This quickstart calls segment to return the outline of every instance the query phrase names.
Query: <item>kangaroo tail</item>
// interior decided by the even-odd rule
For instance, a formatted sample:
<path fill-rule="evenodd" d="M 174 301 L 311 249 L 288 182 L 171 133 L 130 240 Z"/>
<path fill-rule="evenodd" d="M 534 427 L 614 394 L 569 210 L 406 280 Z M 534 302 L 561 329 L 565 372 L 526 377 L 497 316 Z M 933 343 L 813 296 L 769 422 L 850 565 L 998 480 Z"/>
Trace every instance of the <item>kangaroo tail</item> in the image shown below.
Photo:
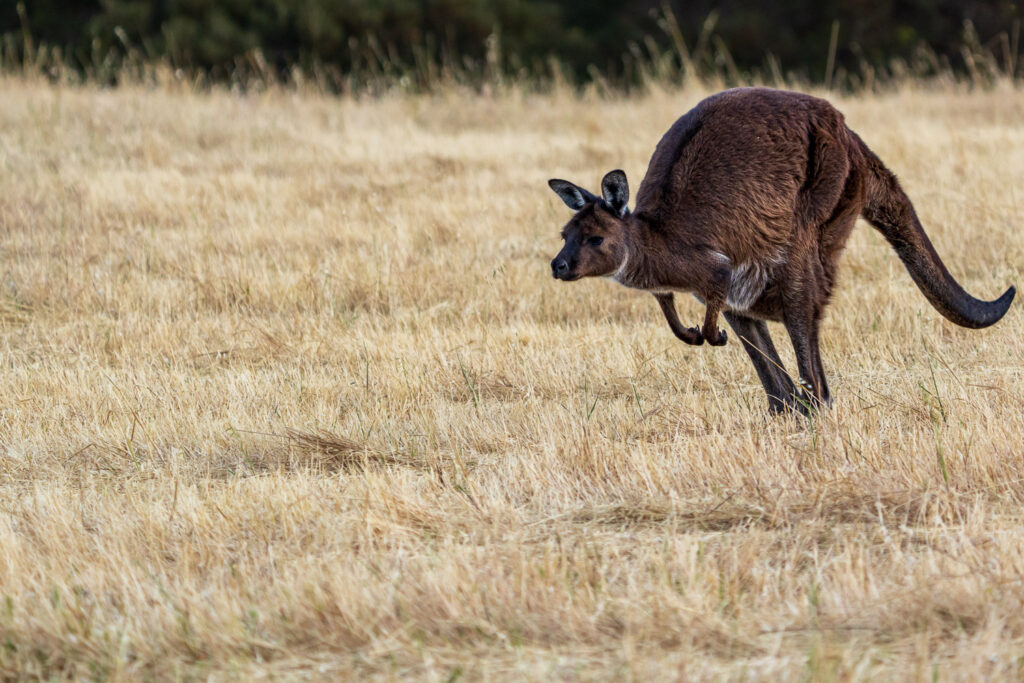
<path fill-rule="evenodd" d="M 947 270 L 924 231 L 909 199 L 903 191 L 896 178 L 854 133 L 852 137 L 864 157 L 868 169 L 867 180 L 867 198 L 862 214 L 885 238 L 894 248 L 920 290 L 935 309 L 952 322 L 968 328 L 982 328 L 992 325 L 1004 316 L 1015 296 L 1015 288 L 1011 285 L 999 299 L 988 302 L 974 298 L 961 287 Z"/>

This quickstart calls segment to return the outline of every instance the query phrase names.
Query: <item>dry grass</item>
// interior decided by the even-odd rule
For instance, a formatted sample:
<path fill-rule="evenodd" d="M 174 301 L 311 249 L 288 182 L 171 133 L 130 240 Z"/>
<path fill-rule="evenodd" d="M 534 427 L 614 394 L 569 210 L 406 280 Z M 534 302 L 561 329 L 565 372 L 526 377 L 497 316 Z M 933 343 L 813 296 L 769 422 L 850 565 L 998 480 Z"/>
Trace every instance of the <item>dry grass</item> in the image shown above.
<path fill-rule="evenodd" d="M 0 676 L 134 677 L 377 676 L 565 679 L 1020 678 L 1024 673 L 1024 318 L 1019 302 L 995 328 L 975 333 L 952 326 L 930 308 L 879 235 L 859 227 L 845 256 L 841 288 L 824 329 L 824 354 L 838 405 L 818 420 L 766 419 L 763 393 L 739 345 L 693 348 L 674 341 L 651 298 L 604 281 L 558 284 L 547 273 L 567 211 L 544 184 L 553 175 L 594 185 L 606 170 L 622 166 L 636 187 L 659 135 L 705 92 L 659 90 L 632 101 L 545 95 L 394 97 L 363 102 L 276 90 L 246 97 L 155 89 L 65 89 L 9 78 L 0 89 Z M 837 100 L 851 124 L 901 176 L 941 254 L 969 291 L 991 298 L 1020 277 L 1024 257 L 1019 180 L 1024 177 L 1024 93 L 1005 86 L 986 93 L 908 87 L 898 94 Z M 697 303 L 682 301 L 683 320 L 698 321 Z"/>

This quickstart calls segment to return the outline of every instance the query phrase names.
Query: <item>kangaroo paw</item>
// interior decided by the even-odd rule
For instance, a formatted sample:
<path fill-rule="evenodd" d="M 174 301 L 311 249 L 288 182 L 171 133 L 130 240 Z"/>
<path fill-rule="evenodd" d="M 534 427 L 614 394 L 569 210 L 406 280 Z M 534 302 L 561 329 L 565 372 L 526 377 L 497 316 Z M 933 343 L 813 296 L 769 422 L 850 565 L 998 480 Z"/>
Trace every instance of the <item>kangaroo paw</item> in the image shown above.
<path fill-rule="evenodd" d="M 681 328 L 676 334 L 677 337 L 684 342 L 690 345 L 702 345 L 705 340 L 699 328 L 693 327 L 688 328 Z"/>
<path fill-rule="evenodd" d="M 706 331 L 704 335 L 706 340 L 710 345 L 717 346 L 722 346 L 726 344 L 727 340 L 727 332 L 723 329 L 717 330 L 717 335 L 709 335 Z"/>

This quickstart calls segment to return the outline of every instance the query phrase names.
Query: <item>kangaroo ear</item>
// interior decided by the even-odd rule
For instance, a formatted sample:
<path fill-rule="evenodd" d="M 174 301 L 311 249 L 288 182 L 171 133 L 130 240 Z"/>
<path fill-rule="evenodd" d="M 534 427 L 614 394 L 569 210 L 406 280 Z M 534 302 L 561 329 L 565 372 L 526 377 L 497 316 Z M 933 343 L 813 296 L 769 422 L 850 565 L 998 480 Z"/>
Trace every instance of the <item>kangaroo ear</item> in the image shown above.
<path fill-rule="evenodd" d="M 627 205 L 629 197 L 629 192 L 628 185 L 625 173 L 621 170 L 613 170 L 604 176 L 602 183 L 602 193 L 604 199 L 619 216 L 624 216 L 627 210 Z"/>
<path fill-rule="evenodd" d="M 586 190 L 577 186 L 569 181 L 558 179 L 552 179 L 547 182 L 551 188 L 563 201 L 567 206 L 575 211 L 582 209 L 588 202 L 596 200 L 595 196 Z"/>

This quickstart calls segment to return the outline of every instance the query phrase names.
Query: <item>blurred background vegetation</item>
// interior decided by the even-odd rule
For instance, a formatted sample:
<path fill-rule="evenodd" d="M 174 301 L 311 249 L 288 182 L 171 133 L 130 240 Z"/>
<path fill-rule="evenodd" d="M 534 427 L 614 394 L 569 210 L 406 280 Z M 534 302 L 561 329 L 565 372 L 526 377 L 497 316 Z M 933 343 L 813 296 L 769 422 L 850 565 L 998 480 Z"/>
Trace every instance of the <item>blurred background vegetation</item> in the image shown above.
<path fill-rule="evenodd" d="M 795 80 L 856 88 L 901 73 L 981 78 L 993 73 L 1016 78 L 1021 12 L 1017 3 L 1004 0 L 780 0 L 771 3 L 734 0 L 225 0 L 0 0 L 0 57 L 4 69 L 43 68 L 112 82 L 123 76 L 127 65 L 158 64 L 209 81 L 315 78 L 334 90 L 356 89 L 382 83 L 398 83 L 416 90 L 447 79 L 479 85 L 513 77 L 538 82 L 600 83 L 602 87 L 629 88 L 652 78 L 719 77 L 726 81 Z"/>

